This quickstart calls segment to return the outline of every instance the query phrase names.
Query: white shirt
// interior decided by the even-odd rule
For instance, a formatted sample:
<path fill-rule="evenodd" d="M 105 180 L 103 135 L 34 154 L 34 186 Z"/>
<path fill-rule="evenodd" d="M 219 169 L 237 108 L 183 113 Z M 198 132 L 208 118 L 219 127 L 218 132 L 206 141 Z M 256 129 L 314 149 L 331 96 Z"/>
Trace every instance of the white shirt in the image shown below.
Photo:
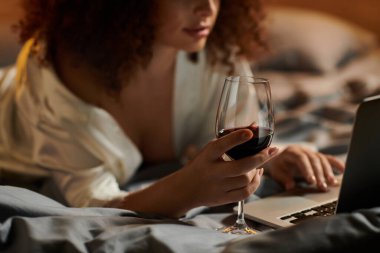
<path fill-rule="evenodd" d="M 53 178 L 56 185 L 68 204 L 75 207 L 102 206 L 112 199 L 124 196 L 129 193 L 119 189 L 135 172 L 142 162 L 142 154 L 107 111 L 83 101 L 68 90 L 57 77 L 51 67 L 40 65 L 35 57 L 30 53 L 34 40 L 30 40 L 24 46 L 19 56 L 16 66 L 6 70 L 0 70 L 0 168 L 28 175 Z M 221 68 L 209 66 L 206 62 L 204 51 L 200 53 L 199 61 L 195 64 L 189 61 L 185 52 L 179 52 L 177 57 L 174 96 L 174 136 L 176 153 L 179 158 L 189 145 L 202 146 L 214 137 L 214 126 L 218 101 L 226 74 Z M 236 73 L 243 75 L 252 75 L 248 63 L 242 62 L 236 65 Z"/>

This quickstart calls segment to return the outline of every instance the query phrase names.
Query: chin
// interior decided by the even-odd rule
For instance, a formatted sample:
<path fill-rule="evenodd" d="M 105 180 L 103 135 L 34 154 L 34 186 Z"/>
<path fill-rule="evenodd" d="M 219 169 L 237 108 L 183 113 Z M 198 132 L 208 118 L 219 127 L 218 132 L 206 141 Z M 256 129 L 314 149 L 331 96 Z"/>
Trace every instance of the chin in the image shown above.
<path fill-rule="evenodd" d="M 206 40 L 202 41 L 201 41 L 197 43 L 194 43 L 185 47 L 184 50 L 189 53 L 195 53 L 200 51 L 204 49 L 206 44 Z"/>

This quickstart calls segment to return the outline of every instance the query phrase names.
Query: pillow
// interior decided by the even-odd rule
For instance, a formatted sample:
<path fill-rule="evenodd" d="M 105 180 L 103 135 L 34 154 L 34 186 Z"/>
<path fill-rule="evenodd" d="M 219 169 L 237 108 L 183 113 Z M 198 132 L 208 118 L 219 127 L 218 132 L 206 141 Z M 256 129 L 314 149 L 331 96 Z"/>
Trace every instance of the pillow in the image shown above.
<path fill-rule="evenodd" d="M 355 58 L 363 54 L 377 45 L 377 39 L 374 33 L 360 27 L 342 19 L 320 12 L 307 9 L 292 7 L 270 7 L 268 11 L 268 16 L 265 24 L 268 30 L 268 35 L 270 51 L 267 55 L 253 65 L 260 70 L 274 70 L 289 71 L 312 72 L 317 74 L 321 74 L 335 70 L 345 65 Z"/>

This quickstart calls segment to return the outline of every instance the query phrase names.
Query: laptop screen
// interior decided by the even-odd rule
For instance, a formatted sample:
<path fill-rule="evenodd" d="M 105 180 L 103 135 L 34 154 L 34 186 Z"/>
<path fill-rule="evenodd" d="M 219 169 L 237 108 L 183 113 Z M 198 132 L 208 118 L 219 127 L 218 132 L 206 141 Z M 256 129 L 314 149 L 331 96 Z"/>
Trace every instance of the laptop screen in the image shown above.
<path fill-rule="evenodd" d="M 370 208 L 380 205 L 380 96 L 367 98 L 367 99 L 361 103 L 357 111 L 346 163 L 346 167 L 340 192 L 337 209 L 336 213 L 351 212 L 359 209 Z"/>

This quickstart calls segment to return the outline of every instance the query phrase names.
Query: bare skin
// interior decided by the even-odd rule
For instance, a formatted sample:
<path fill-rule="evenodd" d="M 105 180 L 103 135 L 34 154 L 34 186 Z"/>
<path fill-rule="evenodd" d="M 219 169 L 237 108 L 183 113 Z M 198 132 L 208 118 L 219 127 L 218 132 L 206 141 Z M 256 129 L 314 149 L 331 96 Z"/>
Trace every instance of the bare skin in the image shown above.
<path fill-rule="evenodd" d="M 329 186 L 336 186 L 338 182 L 333 172 L 335 168 L 340 173 L 344 172 L 345 167 L 343 162 L 330 155 L 324 155 L 314 151 L 309 148 L 296 145 L 290 145 L 275 159 L 269 161 L 266 165 L 268 173 L 271 177 L 282 184 L 287 189 L 295 188 L 295 177 L 302 177 L 310 184 L 315 186 L 322 191 L 328 191 Z"/>
<path fill-rule="evenodd" d="M 121 201 L 117 200 L 110 202 L 109 206 L 144 212 L 153 213 L 171 217 L 178 217 L 182 215 L 188 210 L 197 206 L 204 205 L 211 206 L 234 202 L 247 197 L 255 191 L 259 185 L 263 170 L 255 168 L 277 152 L 276 148 L 267 149 L 255 156 L 237 161 L 225 162 L 222 158 L 223 154 L 232 147 L 252 138 L 252 132 L 243 130 L 209 143 L 192 161 L 179 171 L 162 179 L 148 188 L 131 193 Z M 69 65 L 59 65 L 59 73 L 64 75 L 66 86 L 79 96 L 84 93 L 83 98 L 90 103 L 99 105 L 112 114 L 128 136 L 141 151 L 144 159 L 152 163 L 156 163 L 174 159 L 174 149 L 172 135 L 171 116 L 171 108 L 173 79 L 167 79 L 167 74 L 160 77 L 149 77 L 155 80 L 154 85 L 150 86 L 146 84 L 147 77 L 142 77 L 140 82 L 135 82 L 131 85 L 124 88 L 120 94 L 123 102 L 117 102 L 108 96 L 106 92 L 94 89 L 90 78 L 94 79 L 90 71 L 77 72 L 72 70 Z M 161 125 L 160 129 L 168 129 L 163 134 L 159 131 L 151 131 L 151 125 Z M 67 53 L 61 56 L 61 62 L 70 62 Z M 90 80 L 83 82 L 81 86 L 75 84 L 75 80 Z M 157 82 L 157 80 L 172 80 L 171 83 Z M 132 119 L 133 124 L 124 120 L 124 118 Z M 83 89 L 88 83 L 88 90 Z M 153 139 L 160 140 L 155 142 L 149 141 Z M 163 71 L 157 71 L 158 73 L 162 75 Z M 148 198 L 157 201 L 147 201 Z M 138 103 L 138 110 L 134 109 Z M 173 70 L 168 68 L 168 73 Z M 159 147 L 155 146 L 157 142 Z"/>
<path fill-rule="evenodd" d="M 110 95 L 101 84 L 102 80 L 97 76 L 96 71 L 84 63 L 79 66 L 74 66 L 75 56 L 62 49 L 58 50 L 55 66 L 58 75 L 69 90 L 88 103 L 101 107 L 111 114 L 126 134 L 140 151 L 146 163 L 155 164 L 175 160 L 172 117 L 175 61 L 178 50 L 193 52 L 203 49 L 207 38 L 190 36 L 192 29 L 200 27 L 206 32 L 211 30 L 216 18 L 219 6 L 219 0 L 206 0 L 180 1 L 160 0 L 163 17 L 171 16 L 170 23 L 163 21 L 158 32 L 158 38 L 153 49 L 153 57 L 147 68 L 141 68 L 123 88 L 116 98 Z M 162 215 L 170 217 L 179 217 L 192 208 L 203 205 L 212 206 L 235 202 L 243 199 L 255 192 L 259 185 L 263 172 L 263 163 L 276 155 L 278 148 L 268 148 L 254 156 L 235 161 L 224 161 L 222 156 L 229 149 L 252 138 L 252 133 L 248 130 L 240 130 L 211 142 L 195 155 L 192 160 L 180 170 L 139 191 L 132 192 L 122 199 L 116 199 L 109 202 L 108 206 Z M 333 159 L 327 159 L 323 156 L 312 151 L 295 146 L 284 151 L 270 163 L 270 174 L 282 183 L 290 185 L 284 166 L 293 162 L 294 167 L 307 179 L 315 177 L 321 190 L 327 190 L 322 182 L 334 182 L 330 177 L 333 165 L 343 170 L 344 166 Z"/>
<path fill-rule="evenodd" d="M 131 193 L 122 202 L 118 203 L 120 207 L 128 208 L 141 211 L 160 214 L 173 217 L 179 217 L 192 208 L 203 205 L 212 206 L 235 202 L 246 198 L 258 189 L 263 171 L 263 169 L 254 169 L 272 156 L 277 152 L 277 148 L 268 148 L 257 155 L 236 161 L 225 162 L 222 158 L 223 153 L 230 148 L 247 140 L 252 137 L 251 133 L 244 130 L 230 135 L 217 141 L 211 142 L 200 152 L 198 156 L 180 170 L 160 180 L 156 183 L 145 189 Z M 156 201 L 145 201 L 148 199 L 153 199 Z M 245 137 L 242 136 L 245 131 Z"/>

